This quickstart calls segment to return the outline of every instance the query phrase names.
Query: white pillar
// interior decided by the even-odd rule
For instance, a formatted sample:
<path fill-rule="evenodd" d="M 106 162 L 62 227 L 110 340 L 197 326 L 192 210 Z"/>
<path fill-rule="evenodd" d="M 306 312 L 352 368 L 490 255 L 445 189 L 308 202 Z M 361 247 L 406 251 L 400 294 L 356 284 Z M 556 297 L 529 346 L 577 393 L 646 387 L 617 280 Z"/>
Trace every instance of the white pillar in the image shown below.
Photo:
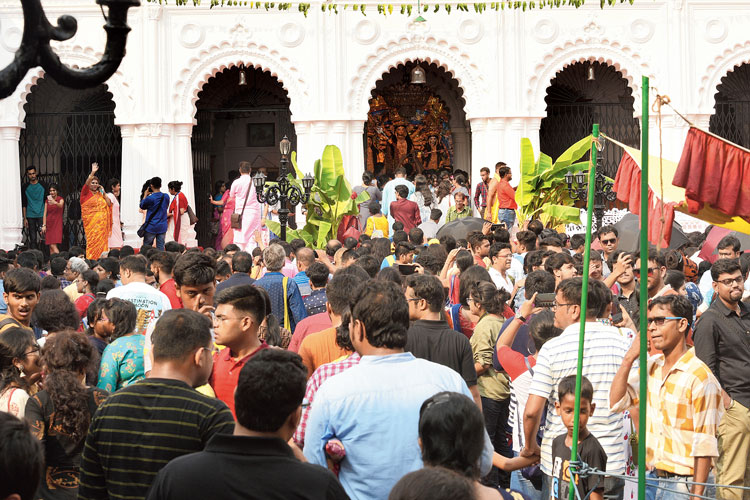
<path fill-rule="evenodd" d="M 0 217 L 0 249 L 11 250 L 22 241 L 22 213 L 20 181 L 21 176 L 20 171 L 19 142 L 21 126 L 2 126 L 0 130 L 0 156 L 3 160 L 1 171 L 4 181 L 0 190 L 0 209 L 3 213 Z"/>
<path fill-rule="evenodd" d="M 194 186 L 194 182 L 192 158 L 192 150 L 191 139 L 193 126 L 191 122 L 190 124 L 177 124 L 170 128 L 173 134 L 171 139 L 173 143 L 172 165 L 174 178 L 183 182 L 182 191 L 187 198 L 189 204 L 195 212 L 196 208 L 195 200 L 197 196 L 205 197 L 207 195 L 211 195 L 212 186 Z M 187 243 L 188 248 L 198 245 L 195 232 L 190 230 L 190 239 Z"/>
<path fill-rule="evenodd" d="M 135 233 L 142 223 L 142 216 L 138 209 L 141 194 L 140 190 L 149 172 L 144 166 L 144 156 L 136 146 L 135 130 L 137 126 L 128 124 L 120 126 L 122 138 L 121 200 L 120 205 L 124 236 L 124 244 L 135 248 L 140 247 L 142 241 Z"/>

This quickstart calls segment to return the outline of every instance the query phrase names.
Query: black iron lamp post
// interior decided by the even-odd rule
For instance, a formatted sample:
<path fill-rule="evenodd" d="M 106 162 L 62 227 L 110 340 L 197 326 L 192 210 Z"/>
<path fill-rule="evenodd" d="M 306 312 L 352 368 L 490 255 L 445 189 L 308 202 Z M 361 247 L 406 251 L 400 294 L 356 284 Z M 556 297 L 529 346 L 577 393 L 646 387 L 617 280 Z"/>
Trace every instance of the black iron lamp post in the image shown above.
<path fill-rule="evenodd" d="M 125 54 L 126 41 L 130 28 L 127 24 L 127 12 L 129 8 L 139 6 L 140 0 L 96 0 L 99 5 L 108 7 L 108 16 L 104 28 L 107 33 L 106 47 L 100 61 L 88 68 L 74 69 L 62 63 L 50 45 L 50 40 L 63 41 L 72 38 L 77 30 L 77 20 L 70 15 L 59 16 L 57 26 L 52 26 L 43 9 L 40 0 L 21 0 L 24 17 L 24 29 L 21 43 L 12 62 L 0 72 L 0 100 L 11 95 L 29 70 L 39 65 L 56 81 L 62 85 L 72 88 L 81 89 L 94 87 L 106 81 L 115 73 Z"/>
<path fill-rule="evenodd" d="M 613 183 L 607 180 L 598 168 L 595 176 L 594 197 L 594 216 L 596 219 L 597 229 L 602 228 L 602 221 L 604 214 L 605 202 L 612 202 L 616 200 L 616 193 L 612 191 Z M 564 176 L 568 189 L 570 198 L 574 200 L 581 200 L 586 204 L 588 196 L 588 171 L 583 171 L 575 174 L 569 173 Z"/>
<path fill-rule="evenodd" d="M 263 173 L 259 172 L 252 178 L 256 191 L 258 202 L 262 204 L 267 203 L 274 205 L 280 201 L 279 220 L 281 227 L 280 240 L 286 241 L 286 228 L 290 211 L 288 205 L 294 207 L 301 203 L 305 205 L 309 200 L 311 189 L 314 183 L 314 178 L 309 174 L 305 175 L 301 180 L 304 192 L 294 185 L 290 183 L 287 177 L 288 156 L 291 148 L 291 143 L 285 135 L 279 144 L 281 154 L 280 171 L 276 186 L 270 186 L 264 190 L 266 177 Z"/>

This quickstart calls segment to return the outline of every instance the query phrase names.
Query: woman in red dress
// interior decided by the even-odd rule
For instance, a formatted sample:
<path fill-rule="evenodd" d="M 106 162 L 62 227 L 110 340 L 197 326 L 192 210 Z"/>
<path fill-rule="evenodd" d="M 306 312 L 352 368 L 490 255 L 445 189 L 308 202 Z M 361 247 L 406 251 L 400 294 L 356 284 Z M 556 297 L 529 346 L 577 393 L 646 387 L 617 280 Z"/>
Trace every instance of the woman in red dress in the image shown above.
<path fill-rule="evenodd" d="M 58 245 L 62 242 L 63 220 L 64 199 L 59 194 L 59 189 L 56 184 L 52 184 L 49 189 L 49 194 L 45 201 L 45 208 L 43 218 L 42 234 L 45 234 L 45 242 L 50 248 L 50 254 L 54 254 L 59 253 Z"/>

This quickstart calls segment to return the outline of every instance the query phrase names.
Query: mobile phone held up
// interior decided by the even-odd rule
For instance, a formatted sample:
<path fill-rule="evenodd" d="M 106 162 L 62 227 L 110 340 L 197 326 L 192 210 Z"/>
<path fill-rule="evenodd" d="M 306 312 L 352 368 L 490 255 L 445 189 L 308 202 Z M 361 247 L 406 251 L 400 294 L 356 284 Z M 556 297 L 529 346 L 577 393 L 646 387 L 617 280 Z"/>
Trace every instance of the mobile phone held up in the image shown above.
<path fill-rule="evenodd" d="M 398 267 L 400 273 L 405 276 L 408 275 L 414 274 L 416 271 L 416 265 L 412 264 L 399 264 Z"/>
<path fill-rule="evenodd" d="M 536 307 L 549 308 L 553 308 L 555 304 L 555 293 L 541 293 L 536 295 L 535 304 Z"/>

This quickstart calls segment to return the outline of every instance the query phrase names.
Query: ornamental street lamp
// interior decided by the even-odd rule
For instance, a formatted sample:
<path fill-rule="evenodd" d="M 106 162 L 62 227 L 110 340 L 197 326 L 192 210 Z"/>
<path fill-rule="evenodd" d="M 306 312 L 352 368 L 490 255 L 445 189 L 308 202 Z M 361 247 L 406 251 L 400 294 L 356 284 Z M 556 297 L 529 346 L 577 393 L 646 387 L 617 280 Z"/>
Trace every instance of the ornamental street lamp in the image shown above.
<path fill-rule="evenodd" d="M 47 74 L 60 84 L 72 88 L 81 89 L 94 87 L 106 81 L 115 73 L 125 54 L 126 41 L 130 28 L 127 24 L 127 12 L 129 8 L 139 6 L 140 0 L 96 0 L 99 5 L 108 7 L 108 16 L 104 28 L 107 33 L 107 41 L 101 60 L 89 68 L 74 69 L 62 63 L 49 44 L 51 40 L 64 41 L 73 37 L 77 30 L 77 20 L 70 15 L 59 16 L 57 26 L 52 26 L 43 10 L 40 0 L 21 0 L 24 17 L 24 28 L 21 43 L 12 62 L 0 72 L 0 100 L 11 95 L 29 70 L 36 66 L 41 66 Z"/>
<path fill-rule="evenodd" d="M 301 203 L 306 204 L 309 200 L 311 189 L 314 183 L 314 178 L 309 174 L 305 175 L 301 180 L 304 192 L 290 183 L 287 177 L 288 156 L 292 145 L 285 135 L 279 144 L 281 154 L 280 171 L 276 185 L 264 189 L 266 177 L 263 173 L 259 172 L 252 178 L 256 191 L 258 202 L 262 204 L 267 203 L 274 205 L 280 201 L 279 220 L 281 227 L 280 240 L 286 241 L 286 228 L 290 211 L 288 205 L 294 207 Z"/>
<path fill-rule="evenodd" d="M 597 229 L 602 228 L 602 221 L 604 214 L 605 202 L 612 202 L 616 200 L 616 193 L 612 191 L 613 183 L 607 180 L 598 168 L 595 176 L 594 197 L 594 217 L 596 217 Z M 568 189 L 570 198 L 574 200 L 582 200 L 586 205 L 588 196 L 588 171 L 584 171 L 574 174 L 568 173 L 564 176 Z"/>

